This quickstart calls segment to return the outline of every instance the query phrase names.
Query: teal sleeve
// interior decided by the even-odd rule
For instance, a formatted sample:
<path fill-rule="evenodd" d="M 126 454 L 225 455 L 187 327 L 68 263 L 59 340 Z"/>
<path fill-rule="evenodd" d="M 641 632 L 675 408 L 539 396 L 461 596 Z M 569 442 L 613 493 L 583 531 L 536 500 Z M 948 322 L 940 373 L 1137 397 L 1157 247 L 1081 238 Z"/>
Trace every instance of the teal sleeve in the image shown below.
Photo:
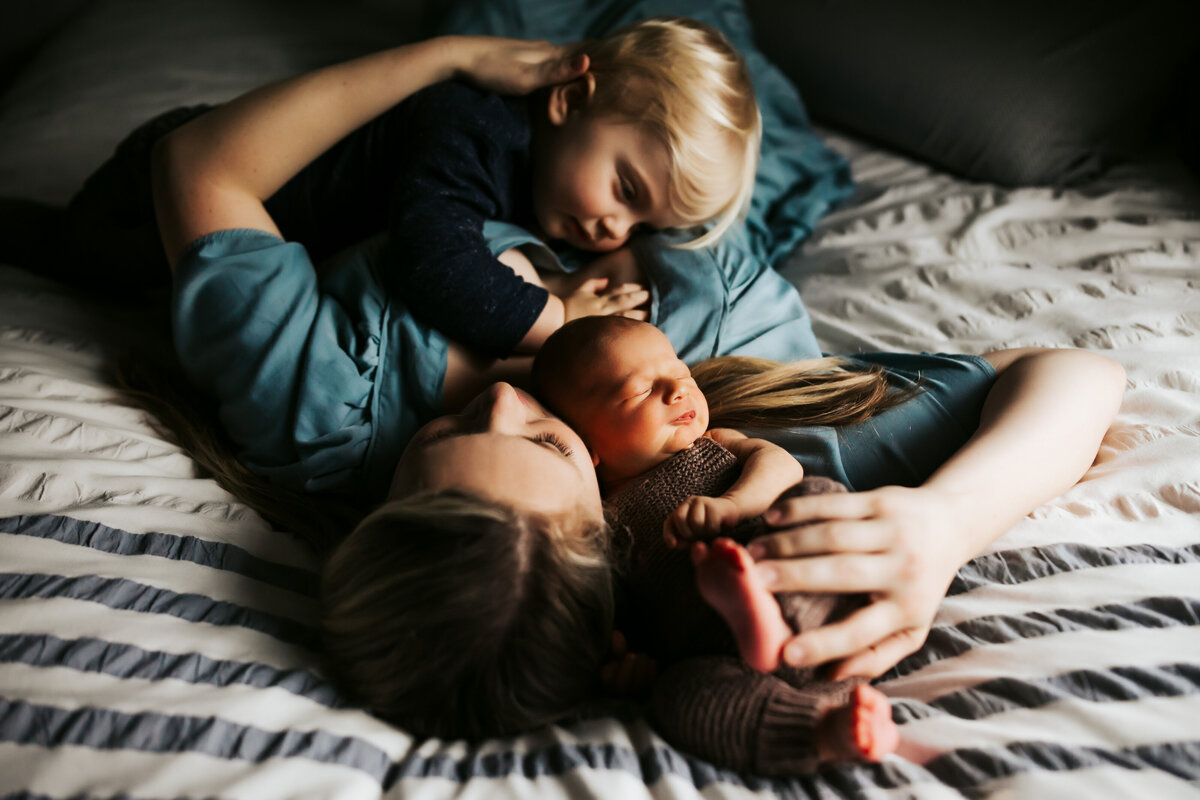
<path fill-rule="evenodd" d="M 226 230 L 200 238 L 189 247 L 176 269 L 172 315 L 176 350 L 188 379 L 217 401 L 221 420 L 247 466 L 280 484 L 301 491 L 353 489 L 373 434 L 370 414 L 379 338 L 342 313 L 342 308 L 318 290 L 316 275 L 304 247 L 258 230 Z"/>
<path fill-rule="evenodd" d="M 905 402 L 865 422 L 839 427 L 807 426 L 785 429 L 745 429 L 746 435 L 771 441 L 787 450 L 801 462 L 808 474 L 823 475 L 841 482 L 856 492 L 888 485 L 917 486 L 967 442 L 977 429 L 982 405 L 995 380 L 995 371 L 986 359 L 970 355 L 873 353 L 848 358 L 852 363 L 883 366 L 892 385 L 902 388 L 916 387 L 919 392 Z"/>
<path fill-rule="evenodd" d="M 965 444 L 978 427 L 983 403 L 994 382 L 996 374 L 991 364 L 981 357 L 969 355 L 874 353 L 854 357 L 855 362 L 884 366 L 892 385 L 903 388 L 917 387 L 918 395 L 866 422 L 837 428 L 837 436 L 841 459 L 850 486 L 860 491 L 885 485 L 917 486 Z"/>

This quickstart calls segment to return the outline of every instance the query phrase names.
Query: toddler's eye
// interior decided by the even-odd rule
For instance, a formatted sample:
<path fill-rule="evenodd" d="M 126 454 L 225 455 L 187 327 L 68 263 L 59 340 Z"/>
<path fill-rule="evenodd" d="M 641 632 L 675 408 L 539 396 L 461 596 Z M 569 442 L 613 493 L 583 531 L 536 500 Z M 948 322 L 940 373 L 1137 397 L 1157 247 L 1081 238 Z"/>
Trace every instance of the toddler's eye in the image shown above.
<path fill-rule="evenodd" d="M 627 178 L 621 178 L 620 183 L 620 190 L 623 199 L 628 202 L 634 202 L 637 197 L 636 187 Z"/>

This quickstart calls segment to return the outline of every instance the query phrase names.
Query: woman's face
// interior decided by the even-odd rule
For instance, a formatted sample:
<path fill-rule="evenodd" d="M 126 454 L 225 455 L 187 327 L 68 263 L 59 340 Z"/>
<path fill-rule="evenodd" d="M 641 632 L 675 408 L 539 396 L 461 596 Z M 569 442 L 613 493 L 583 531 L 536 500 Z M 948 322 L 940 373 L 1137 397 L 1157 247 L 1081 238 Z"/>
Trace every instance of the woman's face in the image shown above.
<path fill-rule="evenodd" d="M 396 469 L 389 497 L 398 498 L 424 490 L 464 489 L 517 508 L 554 515 L 581 509 L 599 519 L 603 516 L 595 468 L 581 439 L 566 423 L 548 411 L 530 395 L 506 383 L 495 383 L 469 403 L 460 414 L 442 416 L 421 427 L 405 450 Z"/>

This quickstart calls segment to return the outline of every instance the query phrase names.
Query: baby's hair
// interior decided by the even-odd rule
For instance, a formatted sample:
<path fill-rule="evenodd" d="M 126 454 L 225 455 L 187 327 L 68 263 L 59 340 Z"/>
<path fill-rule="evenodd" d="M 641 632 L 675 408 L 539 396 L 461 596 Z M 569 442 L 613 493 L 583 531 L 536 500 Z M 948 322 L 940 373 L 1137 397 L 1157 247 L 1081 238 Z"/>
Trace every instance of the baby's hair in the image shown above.
<path fill-rule="evenodd" d="M 613 602 L 606 525 L 581 511 L 570 520 L 527 513 L 458 490 L 419 494 L 385 504 L 365 519 L 334 552 L 323 574 L 322 637 L 333 671 L 347 691 L 376 714 L 420 736 L 477 739 L 522 732 L 567 714 L 593 690 L 612 635 Z"/>
<path fill-rule="evenodd" d="M 588 54 L 596 84 L 591 109 L 600 114 L 609 114 L 644 124 L 666 147 L 669 164 L 671 209 L 690 225 L 713 224 L 702 236 L 677 246 L 690 250 L 715 243 L 748 208 L 754 185 L 761 135 L 761 119 L 745 59 L 719 30 L 689 18 L 661 16 L 634 22 L 599 40 L 579 42 L 575 51 Z M 725 189 L 732 151 L 737 183 L 733 193 Z"/>

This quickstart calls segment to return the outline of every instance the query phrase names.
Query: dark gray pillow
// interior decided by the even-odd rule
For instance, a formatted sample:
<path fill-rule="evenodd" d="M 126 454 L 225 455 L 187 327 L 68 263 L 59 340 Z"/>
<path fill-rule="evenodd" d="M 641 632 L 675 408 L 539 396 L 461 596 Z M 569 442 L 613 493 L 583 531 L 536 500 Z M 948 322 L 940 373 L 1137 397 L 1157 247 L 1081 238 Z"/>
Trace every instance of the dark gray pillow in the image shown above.
<path fill-rule="evenodd" d="M 1010 185 L 1067 184 L 1090 178 L 1110 163 L 1138 151 L 1161 125 L 1176 77 L 1200 44 L 1197 25 L 1200 7 L 1194 0 L 1145 0 L 1138 2 L 1063 0 L 828 0 L 745 0 L 761 49 L 797 84 L 813 117 L 969 178 Z"/>

